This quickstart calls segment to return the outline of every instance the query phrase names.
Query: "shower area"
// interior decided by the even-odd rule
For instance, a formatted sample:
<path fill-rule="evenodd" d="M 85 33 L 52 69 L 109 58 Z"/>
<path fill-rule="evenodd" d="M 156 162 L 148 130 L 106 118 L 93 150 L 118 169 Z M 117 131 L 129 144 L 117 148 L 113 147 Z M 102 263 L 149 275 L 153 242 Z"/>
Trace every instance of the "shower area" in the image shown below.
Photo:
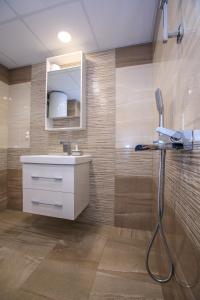
<path fill-rule="evenodd" d="M 146 266 L 151 276 L 157 281 L 161 282 L 164 299 L 200 299 L 200 280 L 199 273 L 200 247 L 199 200 L 199 176 L 200 170 L 198 161 L 199 157 L 198 144 L 193 149 L 175 149 L 168 151 L 151 150 L 135 152 L 131 147 L 142 144 L 151 145 L 159 139 L 159 132 L 155 132 L 158 126 L 163 126 L 177 131 L 186 130 L 196 130 L 200 129 L 199 92 L 199 48 L 198 27 L 199 21 L 200 5 L 198 1 L 161 1 L 161 8 L 157 14 L 157 28 L 152 49 L 145 47 L 142 52 L 143 56 L 134 61 L 131 57 L 137 57 L 137 49 L 124 53 L 120 53 L 119 57 L 128 56 L 130 60 L 118 60 L 118 53 L 116 53 L 116 156 L 115 183 L 115 223 L 119 226 L 136 229 L 143 232 L 153 232 L 150 237 L 154 236 L 153 244 L 146 245 Z M 164 177 L 163 206 L 158 204 L 159 173 L 160 155 L 165 163 L 164 171 L 160 170 Z M 162 93 L 163 99 L 163 108 L 159 107 L 158 93 Z M 162 232 L 159 232 L 159 214 L 162 219 Z M 159 115 L 164 110 L 164 118 L 159 121 Z M 156 255 L 156 267 L 153 261 Z M 154 93 L 159 87 L 159 92 Z M 163 5 L 167 7 L 163 11 Z"/>

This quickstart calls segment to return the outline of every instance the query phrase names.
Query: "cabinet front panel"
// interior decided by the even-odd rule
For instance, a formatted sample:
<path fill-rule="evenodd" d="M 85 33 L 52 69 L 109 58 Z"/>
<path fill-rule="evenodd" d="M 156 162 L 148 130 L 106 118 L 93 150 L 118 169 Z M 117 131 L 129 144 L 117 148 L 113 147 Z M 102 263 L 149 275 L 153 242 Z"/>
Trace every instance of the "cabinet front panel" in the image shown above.
<path fill-rule="evenodd" d="M 63 192 L 74 193 L 74 167 L 69 165 L 57 165 L 37 164 L 24 164 L 23 169 L 23 187 L 26 188 L 37 189 L 51 191 L 58 191 Z"/>

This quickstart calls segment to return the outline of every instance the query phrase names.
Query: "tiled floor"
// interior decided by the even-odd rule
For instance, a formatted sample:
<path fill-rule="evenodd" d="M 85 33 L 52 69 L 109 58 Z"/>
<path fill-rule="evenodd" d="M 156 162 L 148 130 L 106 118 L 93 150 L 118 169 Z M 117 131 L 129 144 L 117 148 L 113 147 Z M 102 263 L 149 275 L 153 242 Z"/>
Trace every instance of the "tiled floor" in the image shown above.
<path fill-rule="evenodd" d="M 163 300 L 162 296 L 161 287 L 153 282 L 147 274 L 144 265 L 144 260 L 146 245 L 151 233 L 143 231 L 124 229 L 106 226 L 96 226 L 39 216 L 35 216 L 19 212 L 6 210 L 8 211 L 0 213 L 0 300 L 105 300 Z M 152 268 L 156 268 L 155 261 L 153 252 L 152 261 Z"/>

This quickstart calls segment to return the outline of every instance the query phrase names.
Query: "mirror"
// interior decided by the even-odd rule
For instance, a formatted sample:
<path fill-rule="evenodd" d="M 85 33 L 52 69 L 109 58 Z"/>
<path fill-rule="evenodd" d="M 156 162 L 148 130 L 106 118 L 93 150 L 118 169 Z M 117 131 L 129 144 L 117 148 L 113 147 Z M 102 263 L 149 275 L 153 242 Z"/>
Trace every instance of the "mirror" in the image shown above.
<path fill-rule="evenodd" d="M 64 130 L 85 129 L 85 75 L 84 58 L 82 52 L 76 52 L 68 54 L 50 58 L 47 59 L 47 82 L 45 118 L 45 130 Z"/>

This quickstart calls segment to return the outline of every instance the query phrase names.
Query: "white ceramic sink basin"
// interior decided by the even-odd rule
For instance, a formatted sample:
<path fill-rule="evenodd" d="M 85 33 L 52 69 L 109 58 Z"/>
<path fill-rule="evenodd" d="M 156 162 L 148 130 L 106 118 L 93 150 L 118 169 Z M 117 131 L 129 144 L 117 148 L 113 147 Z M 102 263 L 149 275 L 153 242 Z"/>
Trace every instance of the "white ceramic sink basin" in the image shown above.
<path fill-rule="evenodd" d="M 29 155 L 21 156 L 20 159 L 21 162 L 26 164 L 27 163 L 33 164 L 31 163 L 38 164 L 53 164 L 68 165 L 72 165 L 86 163 L 92 160 L 90 155 L 74 156 L 70 155 L 72 156 L 62 155 L 63 154 L 59 155 Z"/>

